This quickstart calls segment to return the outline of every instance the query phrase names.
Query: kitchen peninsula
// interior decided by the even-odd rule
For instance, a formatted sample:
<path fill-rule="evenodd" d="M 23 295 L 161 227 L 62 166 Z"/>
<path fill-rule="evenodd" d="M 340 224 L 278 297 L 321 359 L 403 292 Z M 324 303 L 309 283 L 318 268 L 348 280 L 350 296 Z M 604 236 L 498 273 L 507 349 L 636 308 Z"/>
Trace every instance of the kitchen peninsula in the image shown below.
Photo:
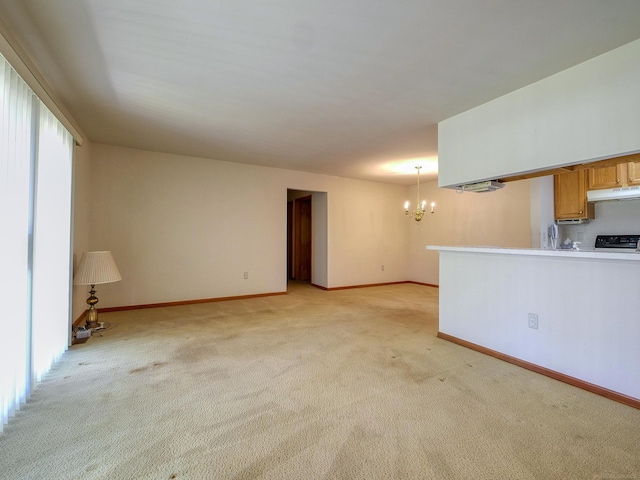
<path fill-rule="evenodd" d="M 440 251 L 440 298 L 439 333 L 440 337 L 495 356 L 630 405 L 640 409 L 640 253 L 616 253 L 585 251 L 475 247 L 427 246 L 427 249 Z"/>

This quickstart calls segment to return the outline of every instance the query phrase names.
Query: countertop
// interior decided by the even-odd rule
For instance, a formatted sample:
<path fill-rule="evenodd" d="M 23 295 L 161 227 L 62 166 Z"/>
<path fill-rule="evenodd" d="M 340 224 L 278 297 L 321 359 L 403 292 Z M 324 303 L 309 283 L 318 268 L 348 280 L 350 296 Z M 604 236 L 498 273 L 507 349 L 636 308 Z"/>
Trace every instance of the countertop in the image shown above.
<path fill-rule="evenodd" d="M 508 248 L 485 246 L 445 246 L 427 245 L 425 248 L 429 250 L 490 254 L 513 255 L 554 257 L 588 259 L 603 259 L 631 261 L 640 261 L 640 252 L 634 251 L 631 253 L 621 253 L 596 250 L 587 248 L 578 250 L 562 249 L 516 248 Z"/>

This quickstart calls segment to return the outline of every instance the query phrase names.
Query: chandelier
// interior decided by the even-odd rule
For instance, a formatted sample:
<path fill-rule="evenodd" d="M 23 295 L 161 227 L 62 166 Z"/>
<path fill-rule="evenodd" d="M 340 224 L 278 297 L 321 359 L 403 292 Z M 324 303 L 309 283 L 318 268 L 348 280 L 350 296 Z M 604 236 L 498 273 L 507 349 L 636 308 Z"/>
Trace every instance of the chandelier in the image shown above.
<path fill-rule="evenodd" d="M 420 201 L 420 172 L 421 166 L 415 166 L 418 175 L 417 192 L 417 197 L 415 211 L 410 211 L 409 208 L 410 204 L 407 200 L 404 205 L 405 215 L 412 217 L 417 221 L 420 221 L 425 213 L 426 201 L 424 200 Z M 430 206 L 430 213 L 434 213 L 435 202 L 432 202 Z"/>

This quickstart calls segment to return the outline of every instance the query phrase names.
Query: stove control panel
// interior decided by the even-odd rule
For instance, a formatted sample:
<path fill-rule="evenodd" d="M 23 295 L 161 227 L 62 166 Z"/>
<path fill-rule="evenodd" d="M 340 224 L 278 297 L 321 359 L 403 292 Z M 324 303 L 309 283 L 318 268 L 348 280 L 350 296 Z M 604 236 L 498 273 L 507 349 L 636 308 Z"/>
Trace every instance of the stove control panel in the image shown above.
<path fill-rule="evenodd" d="M 596 237 L 595 248 L 617 249 L 634 250 L 638 248 L 638 243 L 640 239 L 640 234 L 638 235 L 630 234 L 632 235 L 599 235 Z"/>

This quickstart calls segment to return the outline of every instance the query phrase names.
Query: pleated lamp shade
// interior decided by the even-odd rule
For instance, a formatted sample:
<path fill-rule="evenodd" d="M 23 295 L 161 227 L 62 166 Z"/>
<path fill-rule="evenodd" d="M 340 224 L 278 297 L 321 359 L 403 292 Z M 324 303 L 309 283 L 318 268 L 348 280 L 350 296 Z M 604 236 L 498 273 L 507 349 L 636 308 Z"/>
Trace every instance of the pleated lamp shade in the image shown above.
<path fill-rule="evenodd" d="M 110 251 L 96 251 L 94 252 L 84 252 L 81 258 L 74 277 L 74 284 L 79 285 L 94 285 L 115 282 L 121 280 L 121 276 Z"/>

